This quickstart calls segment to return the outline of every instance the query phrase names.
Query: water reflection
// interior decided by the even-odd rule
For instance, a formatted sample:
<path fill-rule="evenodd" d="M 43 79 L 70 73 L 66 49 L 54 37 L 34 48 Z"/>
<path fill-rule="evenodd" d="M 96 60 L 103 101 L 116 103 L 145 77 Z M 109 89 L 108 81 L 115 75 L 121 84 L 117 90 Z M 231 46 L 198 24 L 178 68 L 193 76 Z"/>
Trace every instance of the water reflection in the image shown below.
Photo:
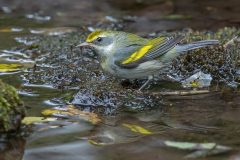
<path fill-rule="evenodd" d="M 205 156 L 206 152 L 199 148 L 199 152 L 192 152 L 198 150 L 190 147 L 196 144 L 205 142 L 204 146 L 217 144 L 221 150 L 212 152 L 207 151 L 208 155 L 224 152 L 229 152 L 230 147 L 234 149 L 240 142 L 238 137 L 239 127 L 239 118 L 235 117 L 229 117 L 229 115 L 238 115 L 240 111 L 239 104 L 239 96 L 233 98 L 230 102 L 225 100 L 220 93 L 212 93 L 208 94 L 193 96 L 169 96 L 165 98 L 169 100 L 163 110 L 154 110 L 142 113 L 121 113 L 121 115 L 112 117 L 106 117 L 102 123 L 95 125 L 90 124 L 83 121 L 73 122 L 73 124 L 68 123 L 61 127 L 37 131 L 29 139 L 26 148 L 24 159 L 42 159 L 52 157 L 62 159 L 106 159 L 107 157 L 111 159 L 163 159 L 181 159 L 187 156 L 193 156 L 200 157 Z M 189 147 L 191 148 L 182 150 L 171 148 L 175 145 L 181 147 Z M 225 159 L 228 155 L 223 156 L 211 157 L 211 159 Z M 64 122 L 57 122 L 61 124 Z"/>

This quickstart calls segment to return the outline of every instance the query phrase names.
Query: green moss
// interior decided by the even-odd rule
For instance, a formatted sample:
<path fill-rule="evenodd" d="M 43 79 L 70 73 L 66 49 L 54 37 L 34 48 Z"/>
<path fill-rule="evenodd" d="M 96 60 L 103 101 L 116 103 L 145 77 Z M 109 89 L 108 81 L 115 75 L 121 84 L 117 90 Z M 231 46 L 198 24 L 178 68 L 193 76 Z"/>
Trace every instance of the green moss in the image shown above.
<path fill-rule="evenodd" d="M 24 113 L 24 109 L 23 104 L 18 95 L 14 87 L 11 86 L 7 84 L 4 84 L 1 80 L 0 82 L 0 132 L 6 132 L 16 130 L 19 128 L 22 117 L 23 119 Z"/>

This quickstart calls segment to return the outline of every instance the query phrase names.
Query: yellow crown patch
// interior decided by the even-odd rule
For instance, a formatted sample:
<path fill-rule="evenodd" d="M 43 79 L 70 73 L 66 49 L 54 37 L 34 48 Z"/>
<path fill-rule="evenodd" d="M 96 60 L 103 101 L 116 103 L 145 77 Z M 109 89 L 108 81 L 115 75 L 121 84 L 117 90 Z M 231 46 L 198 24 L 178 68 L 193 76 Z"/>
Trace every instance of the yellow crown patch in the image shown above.
<path fill-rule="evenodd" d="M 95 40 L 102 32 L 101 30 L 96 30 L 98 31 L 95 31 L 89 34 L 86 40 L 86 42 L 91 42 Z"/>

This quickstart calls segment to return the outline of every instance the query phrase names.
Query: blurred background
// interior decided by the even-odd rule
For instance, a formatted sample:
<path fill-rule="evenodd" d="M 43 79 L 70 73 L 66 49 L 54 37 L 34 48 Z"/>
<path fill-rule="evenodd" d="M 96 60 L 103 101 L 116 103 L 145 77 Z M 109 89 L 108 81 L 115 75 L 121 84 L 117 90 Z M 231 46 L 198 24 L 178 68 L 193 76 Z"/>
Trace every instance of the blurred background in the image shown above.
<path fill-rule="evenodd" d="M 228 26 L 240 26 L 240 19 L 239 12 L 240 14 L 239 0 L 200 0 L 202 1 L 194 0 L 123 0 L 119 1 L 111 0 L 103 0 L 99 1 L 93 0 L 56 0 L 52 1 L 46 0 L 1 0 L 0 3 L 2 14 L 7 14 L 18 19 L 12 22 L 6 22 L 15 25 L 19 19 L 24 18 L 35 18 L 40 21 L 47 21 L 51 19 L 52 25 L 59 26 L 75 26 L 79 27 L 85 25 L 91 25 L 106 20 L 115 21 L 121 19 L 128 23 L 127 30 L 134 32 L 152 32 L 164 30 L 171 30 L 180 29 L 188 27 L 201 30 L 205 29 L 216 30 L 216 29 Z M 5 24 L 1 21 L 0 26 Z M 40 16 L 37 19 L 36 16 Z"/>

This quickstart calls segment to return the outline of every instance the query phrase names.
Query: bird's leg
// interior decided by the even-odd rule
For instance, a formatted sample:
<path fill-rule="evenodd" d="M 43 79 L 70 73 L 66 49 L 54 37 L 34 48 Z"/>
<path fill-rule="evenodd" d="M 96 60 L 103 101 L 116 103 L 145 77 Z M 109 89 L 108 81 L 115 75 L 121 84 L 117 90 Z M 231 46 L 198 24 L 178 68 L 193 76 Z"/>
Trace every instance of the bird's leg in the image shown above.
<path fill-rule="evenodd" d="M 151 74 L 149 77 L 148 75 L 148 80 L 139 88 L 139 92 L 140 91 L 146 87 L 149 83 L 149 81 L 150 83 L 153 78 L 153 76 Z"/>

